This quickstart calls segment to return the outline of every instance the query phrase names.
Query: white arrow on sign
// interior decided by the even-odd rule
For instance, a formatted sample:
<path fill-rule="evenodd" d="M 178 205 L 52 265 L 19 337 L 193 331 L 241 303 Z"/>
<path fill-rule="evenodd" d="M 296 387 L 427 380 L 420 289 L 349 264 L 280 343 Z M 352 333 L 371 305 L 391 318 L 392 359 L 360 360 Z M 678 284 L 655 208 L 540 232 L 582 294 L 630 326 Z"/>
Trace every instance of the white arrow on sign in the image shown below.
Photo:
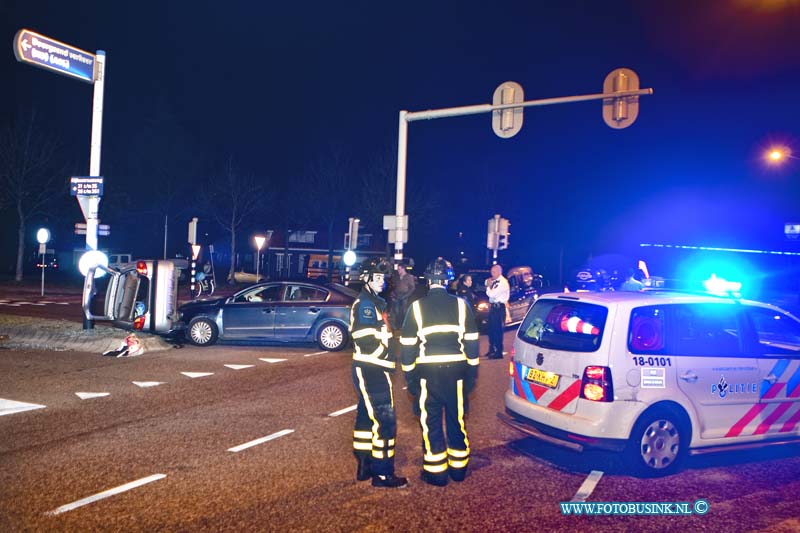
<path fill-rule="evenodd" d="M 27 52 L 28 49 L 31 48 L 31 45 L 29 44 L 27 39 L 24 39 L 22 42 L 22 47 L 25 52 Z"/>

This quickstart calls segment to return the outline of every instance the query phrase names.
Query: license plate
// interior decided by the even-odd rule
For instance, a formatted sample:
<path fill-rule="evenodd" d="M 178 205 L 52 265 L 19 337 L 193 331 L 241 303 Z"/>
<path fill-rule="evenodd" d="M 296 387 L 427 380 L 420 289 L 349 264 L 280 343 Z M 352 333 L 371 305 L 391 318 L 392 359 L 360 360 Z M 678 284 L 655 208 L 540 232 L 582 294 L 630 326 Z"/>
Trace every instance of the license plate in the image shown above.
<path fill-rule="evenodd" d="M 551 388 L 556 388 L 559 380 L 559 375 L 552 372 L 547 372 L 532 368 L 528 370 L 526 378 L 529 381 Z"/>

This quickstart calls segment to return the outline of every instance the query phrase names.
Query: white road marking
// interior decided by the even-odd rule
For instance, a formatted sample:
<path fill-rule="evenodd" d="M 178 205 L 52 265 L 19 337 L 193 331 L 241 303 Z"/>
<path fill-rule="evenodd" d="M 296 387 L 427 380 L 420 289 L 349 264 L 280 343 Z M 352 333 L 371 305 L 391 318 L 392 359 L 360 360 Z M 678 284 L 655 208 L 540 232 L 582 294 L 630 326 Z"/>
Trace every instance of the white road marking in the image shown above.
<path fill-rule="evenodd" d="M 215 373 L 203 372 L 181 372 L 181 374 L 193 379 L 195 378 L 199 378 L 209 376 L 214 374 Z"/>
<path fill-rule="evenodd" d="M 295 431 L 292 429 L 286 429 L 264 437 L 239 445 L 234 447 L 227 450 L 235 453 L 243 450 L 283 436 Z"/>
<path fill-rule="evenodd" d="M 165 478 L 166 474 L 156 474 L 107 490 L 69 504 L 64 505 L 46 514 L 57 515 L 114 495 L 119 494 L 146 484 L 155 481 Z"/>
<path fill-rule="evenodd" d="M 45 408 L 47 406 L 10 400 L 0 398 L 0 416 L 8 415 L 35 409 Z"/>
<path fill-rule="evenodd" d="M 142 382 L 136 381 L 131 382 L 141 388 L 154 387 L 163 384 L 165 384 L 165 382 L 148 381 Z"/>
<path fill-rule="evenodd" d="M 44 303 L 36 302 L 34 303 L 29 303 L 29 305 L 38 306 L 45 306 L 45 304 Z"/>
<path fill-rule="evenodd" d="M 571 501 L 574 502 L 585 502 L 588 497 L 590 496 L 603 475 L 602 471 L 592 470 L 581 486 L 576 494 Z"/>
<path fill-rule="evenodd" d="M 75 394 L 82 400 L 100 397 L 110 396 L 110 392 L 76 392 Z"/>
<path fill-rule="evenodd" d="M 232 364 L 225 364 L 224 366 L 231 369 L 235 370 L 239 370 L 253 367 L 256 365 L 252 365 Z"/>
<path fill-rule="evenodd" d="M 18 307 L 21 305 L 17 303 L 10 303 L 0 302 L 0 305 L 10 306 L 14 307 Z"/>
<path fill-rule="evenodd" d="M 272 364 L 285 361 L 288 359 L 272 358 L 259 358 L 259 360 Z"/>
<path fill-rule="evenodd" d="M 357 405 L 353 405 L 348 407 L 334 412 L 329 414 L 328 416 L 331 417 L 335 417 L 346 413 L 355 410 L 357 407 Z"/>
<path fill-rule="evenodd" d="M 70 305 L 70 302 L 56 302 L 57 305 Z"/>
<path fill-rule="evenodd" d="M 308 357 L 318 355 L 329 353 L 326 351 L 321 351 L 319 352 L 312 353 L 306 354 L 304 354 L 304 357 Z"/>

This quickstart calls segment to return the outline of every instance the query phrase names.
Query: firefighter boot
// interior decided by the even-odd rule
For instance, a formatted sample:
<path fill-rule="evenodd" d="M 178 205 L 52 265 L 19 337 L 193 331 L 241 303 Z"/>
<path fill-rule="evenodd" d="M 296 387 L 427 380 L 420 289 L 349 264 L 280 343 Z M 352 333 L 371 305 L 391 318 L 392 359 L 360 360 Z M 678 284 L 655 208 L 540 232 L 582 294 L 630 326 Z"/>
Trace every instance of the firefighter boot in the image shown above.
<path fill-rule="evenodd" d="M 366 456 L 357 456 L 358 463 L 357 472 L 357 481 L 363 481 L 372 478 L 370 458 Z"/>
<path fill-rule="evenodd" d="M 399 477 L 392 474 L 387 475 L 374 475 L 372 478 L 372 485 L 376 487 L 395 488 L 399 488 L 407 486 L 407 479 L 403 477 Z"/>

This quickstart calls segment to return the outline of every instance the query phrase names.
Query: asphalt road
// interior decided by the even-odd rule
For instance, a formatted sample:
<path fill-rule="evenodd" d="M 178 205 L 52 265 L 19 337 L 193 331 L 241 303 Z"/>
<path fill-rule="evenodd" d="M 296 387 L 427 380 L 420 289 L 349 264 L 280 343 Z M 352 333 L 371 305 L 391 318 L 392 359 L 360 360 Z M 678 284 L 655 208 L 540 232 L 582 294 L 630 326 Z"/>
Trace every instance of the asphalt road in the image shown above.
<path fill-rule="evenodd" d="M 694 531 L 800 531 L 800 513 L 796 503 L 800 488 L 800 450 L 797 446 L 690 458 L 684 470 L 668 478 L 648 480 L 630 476 L 621 457 L 593 452 L 577 454 L 526 439 L 497 420 L 507 382 L 507 362 L 482 360 L 478 386 L 472 394 L 468 426 L 472 456 L 470 475 L 465 482 L 438 489 L 420 482 L 421 436 L 400 376 L 395 377 L 398 418 L 397 471 L 411 480 L 409 488 L 381 490 L 356 480 L 351 441 L 356 396 L 350 381 L 350 353 L 320 353 L 315 346 L 217 346 L 201 349 L 188 346 L 131 358 L 109 358 L 87 353 L 0 350 L 0 398 L 47 406 L 0 417 L 0 531 L 42 530 L 169 531 L 567 531 Z M 583 492 L 586 502 L 709 502 L 707 514 L 687 516 L 563 516 L 560 505 Z M 86 504 L 85 499 L 139 480 L 141 485 Z M 109 393 L 101 397 L 79 399 L 77 393 Z M 511 346 L 512 330 L 506 333 L 506 346 Z M 211 374 L 191 378 L 182 372 Z"/>

